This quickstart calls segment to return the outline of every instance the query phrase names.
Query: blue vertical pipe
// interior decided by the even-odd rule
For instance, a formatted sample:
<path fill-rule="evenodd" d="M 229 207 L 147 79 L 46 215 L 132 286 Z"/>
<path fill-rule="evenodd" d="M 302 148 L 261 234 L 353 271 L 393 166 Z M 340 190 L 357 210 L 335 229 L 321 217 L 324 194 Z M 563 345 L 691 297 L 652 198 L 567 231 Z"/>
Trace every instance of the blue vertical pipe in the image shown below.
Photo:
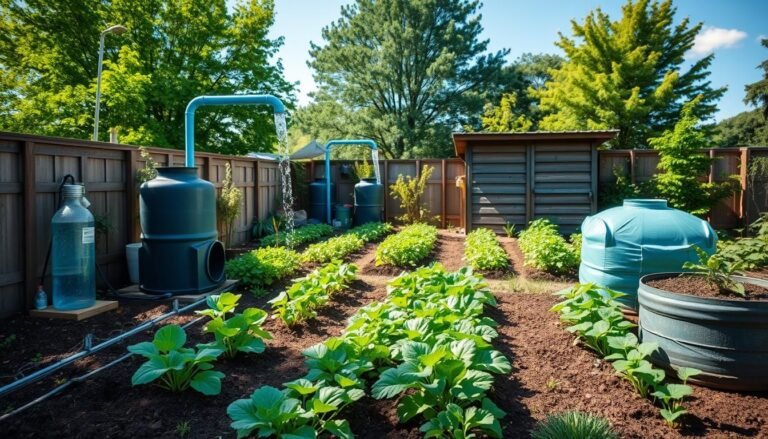
<path fill-rule="evenodd" d="M 365 139 L 353 140 L 346 139 L 342 140 L 332 140 L 326 143 L 325 148 L 325 167 L 326 191 L 327 224 L 331 224 L 331 203 L 330 184 L 331 180 L 330 173 L 330 158 L 331 148 L 335 146 L 354 145 L 360 145 L 367 146 L 372 150 L 377 150 L 377 145 L 373 140 Z"/>
<path fill-rule="evenodd" d="M 194 118 L 195 112 L 198 107 L 205 106 L 237 105 L 270 105 L 275 113 L 285 113 L 285 106 L 278 98 L 272 95 L 221 95 L 219 96 L 200 96 L 195 98 L 190 101 L 186 108 L 185 117 L 185 166 L 190 167 L 195 167 L 194 152 Z"/>

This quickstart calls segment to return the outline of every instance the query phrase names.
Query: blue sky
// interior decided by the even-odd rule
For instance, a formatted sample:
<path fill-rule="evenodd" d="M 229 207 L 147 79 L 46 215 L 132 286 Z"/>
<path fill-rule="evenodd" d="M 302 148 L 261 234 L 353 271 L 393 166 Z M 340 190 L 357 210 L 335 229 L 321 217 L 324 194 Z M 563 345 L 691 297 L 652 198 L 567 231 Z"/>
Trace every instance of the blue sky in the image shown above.
<path fill-rule="evenodd" d="M 703 22 L 705 27 L 697 42 L 692 58 L 714 51 L 715 55 L 710 78 L 714 86 L 728 86 L 728 91 L 719 104 L 716 120 L 732 116 L 749 108 L 743 102 L 744 86 L 761 78 L 761 71 L 755 67 L 768 56 L 768 51 L 759 44 L 759 36 L 768 36 L 768 0 L 676 0 L 677 18 L 689 17 L 692 22 Z M 618 18 L 624 1 L 556 0 L 522 1 L 518 0 L 485 0 L 481 11 L 484 30 L 483 39 L 489 39 L 489 50 L 510 49 L 509 61 L 526 52 L 562 53 L 555 45 L 558 30 L 570 36 L 570 20 L 574 18 L 580 21 L 593 9 L 599 7 L 614 19 Z M 301 105 L 309 103 L 308 93 L 315 89 L 311 70 L 306 64 L 310 42 L 322 43 L 321 29 L 338 18 L 341 5 L 351 2 L 346 0 L 276 0 L 276 20 L 271 32 L 272 37 L 283 36 L 286 40 L 278 55 L 283 61 L 287 80 L 300 82 L 298 98 Z"/>

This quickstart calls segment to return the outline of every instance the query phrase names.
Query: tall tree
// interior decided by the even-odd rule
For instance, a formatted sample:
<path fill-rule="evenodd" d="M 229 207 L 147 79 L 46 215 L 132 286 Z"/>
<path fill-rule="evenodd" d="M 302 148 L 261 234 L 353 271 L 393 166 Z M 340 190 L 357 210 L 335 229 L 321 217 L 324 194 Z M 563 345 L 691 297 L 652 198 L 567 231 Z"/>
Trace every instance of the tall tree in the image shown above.
<path fill-rule="evenodd" d="M 763 79 L 751 84 L 745 86 L 746 95 L 745 99 L 745 103 L 749 103 L 762 109 L 763 116 L 768 120 L 768 59 L 766 59 L 757 67 L 764 70 Z M 768 49 L 768 38 L 761 39 L 761 44 Z"/>
<path fill-rule="evenodd" d="M 0 81 L 0 129 L 89 139 L 92 131 L 99 33 L 110 24 L 121 23 L 130 31 L 120 36 L 107 35 L 102 85 L 101 140 L 108 139 L 107 127 L 121 127 L 121 141 L 147 145 L 183 147 L 184 110 L 189 100 L 201 94 L 274 93 L 292 104 L 293 85 L 282 79 L 282 65 L 272 60 L 283 40 L 271 40 L 266 36 L 274 18 L 273 0 L 242 0 L 228 8 L 225 0 L 0 0 L 0 65 L 5 72 Z M 271 114 L 267 109 L 251 107 L 199 109 L 196 124 L 197 148 L 230 153 L 272 149 L 275 137 Z"/>
<path fill-rule="evenodd" d="M 315 130 L 323 131 L 326 126 L 343 120 L 342 135 L 369 137 L 376 141 L 388 157 L 445 156 L 451 153 L 450 131 L 464 125 L 479 126 L 479 118 L 486 95 L 501 93 L 500 79 L 505 51 L 486 54 L 487 42 L 479 39 L 482 28 L 480 24 L 479 2 L 474 0 L 357 0 L 354 4 L 342 7 L 340 19 L 323 29 L 324 45 L 312 44 L 309 64 L 315 71 L 315 79 L 320 90 L 310 110 L 326 114 L 330 108 L 342 108 L 343 114 L 331 112 L 331 120 L 315 117 Z"/>
<path fill-rule="evenodd" d="M 540 127 L 547 130 L 603 129 L 617 128 L 622 130 L 612 146 L 618 148 L 645 147 L 647 138 L 659 136 L 663 131 L 673 128 L 681 113 L 682 105 L 698 96 L 703 96 L 690 111 L 696 118 L 706 119 L 716 111 L 716 101 L 725 93 L 725 88 L 713 89 L 707 79 L 713 55 L 707 56 L 693 63 L 686 71 L 683 67 L 685 54 L 693 46 L 695 37 L 702 28 L 702 23 L 691 25 L 686 17 L 675 25 L 674 21 L 676 10 L 671 1 L 628 0 L 622 8 L 622 17 L 615 22 L 599 8 L 589 14 L 582 24 L 572 20 L 573 39 L 560 34 L 558 45 L 565 51 L 567 61 L 539 93 L 542 110 L 550 113 L 543 118 Z"/>
<path fill-rule="evenodd" d="M 716 125 L 714 134 L 712 138 L 712 143 L 716 146 L 730 147 L 731 146 L 768 146 L 768 123 L 760 108 L 749 111 L 745 111 L 730 118 L 724 119 Z"/>

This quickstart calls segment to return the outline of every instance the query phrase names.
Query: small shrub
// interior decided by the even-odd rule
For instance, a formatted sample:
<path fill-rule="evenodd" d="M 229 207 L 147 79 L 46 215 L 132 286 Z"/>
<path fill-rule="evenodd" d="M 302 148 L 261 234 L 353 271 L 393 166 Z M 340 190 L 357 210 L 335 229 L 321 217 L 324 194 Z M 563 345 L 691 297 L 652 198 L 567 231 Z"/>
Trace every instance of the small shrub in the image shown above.
<path fill-rule="evenodd" d="M 572 248 L 573 252 L 577 259 L 579 264 L 581 260 L 582 242 L 583 236 L 581 233 L 574 233 L 569 237 L 569 241 Z"/>
<path fill-rule="evenodd" d="M 740 271 L 742 264 L 738 262 L 734 263 L 729 262 L 717 254 L 710 255 L 698 246 L 693 246 L 699 259 L 699 263 L 693 263 L 689 261 L 684 263 L 683 268 L 692 272 L 702 275 L 711 284 L 717 286 L 721 292 L 734 293 L 745 297 L 745 292 L 744 285 L 731 279 L 731 276 L 735 274 L 741 274 Z"/>
<path fill-rule="evenodd" d="M 518 242 L 525 259 L 525 265 L 531 266 L 537 269 L 554 274 L 565 274 L 573 271 L 578 267 L 579 257 L 572 246 L 559 234 L 557 226 L 546 219 L 538 219 L 531 222 L 526 230 L 520 232 Z"/>
<path fill-rule="evenodd" d="M 376 251 L 375 265 L 391 265 L 401 267 L 414 267 L 429 255 L 433 248 L 437 240 L 437 229 L 433 226 L 425 224 L 413 224 L 404 228 L 398 233 L 387 238 L 379 245 Z"/>
<path fill-rule="evenodd" d="M 546 419 L 538 423 L 535 429 L 531 431 L 531 439 L 613 439 L 618 437 L 607 420 L 588 413 L 570 411 L 561 413 L 549 415 Z"/>
<path fill-rule="evenodd" d="M 507 222 L 504 226 L 504 230 L 506 235 L 508 238 L 512 238 L 515 236 L 516 228 L 515 224 L 514 224 Z"/>
<path fill-rule="evenodd" d="M 379 240 L 391 233 L 394 229 L 390 223 L 378 223 L 374 222 L 372 223 L 367 223 L 356 227 L 349 230 L 348 233 L 356 235 L 366 242 L 374 242 Z"/>
<path fill-rule="evenodd" d="M 270 285 L 274 282 L 293 274 L 300 267 L 300 255 L 295 251 L 281 247 L 265 247 L 247 253 L 227 262 L 226 269 L 227 276 L 232 279 L 238 279 L 242 285 L 249 288 Z"/>
<path fill-rule="evenodd" d="M 365 243 L 357 234 L 345 234 L 330 239 L 326 241 L 309 246 L 304 252 L 301 257 L 303 262 L 325 263 L 337 259 L 342 259 L 348 255 L 357 251 L 363 248 Z"/>
<path fill-rule="evenodd" d="M 748 227 L 747 230 L 752 236 L 744 237 L 729 241 L 718 241 L 718 255 L 733 264 L 740 264 L 745 270 L 753 270 L 761 267 L 768 266 L 768 214 L 763 214 L 760 218 Z"/>
<path fill-rule="evenodd" d="M 132 376 L 132 385 L 138 385 L 147 384 L 159 380 L 159 387 L 175 392 L 180 392 L 190 387 L 207 396 L 216 395 L 221 392 L 221 380 L 225 375 L 220 372 L 214 371 L 212 362 L 223 353 L 223 349 L 198 345 L 198 349 L 184 348 L 187 338 L 184 329 L 177 325 L 167 325 L 157 331 L 152 342 L 143 342 L 128 347 L 129 352 L 143 356 L 147 359 Z"/>
<path fill-rule="evenodd" d="M 274 233 L 263 238 L 260 243 L 264 246 L 280 246 L 286 244 L 286 240 L 290 242 L 293 247 L 299 246 L 306 243 L 315 242 L 333 234 L 333 227 L 327 224 L 311 224 L 294 229 L 290 236 L 284 233 Z"/>
<path fill-rule="evenodd" d="M 352 172 L 354 176 L 358 181 L 366 178 L 370 178 L 375 176 L 374 169 L 372 164 L 368 162 L 367 157 L 361 162 L 356 161 L 353 165 Z"/>
<path fill-rule="evenodd" d="M 242 192 L 234 183 L 231 166 L 227 162 L 226 166 L 225 177 L 222 183 L 221 193 L 217 198 L 216 209 L 217 207 L 217 218 L 219 222 L 224 242 L 228 246 L 230 244 L 234 221 L 239 214 L 243 195 Z"/>
<path fill-rule="evenodd" d="M 472 231 L 466 237 L 464 254 L 466 262 L 474 269 L 483 270 L 498 270 L 506 268 L 509 262 L 505 251 L 497 241 L 495 233 L 489 229 L 481 228 Z"/>
<path fill-rule="evenodd" d="M 428 209 L 424 204 L 422 198 L 429 179 L 434 171 L 434 167 L 426 166 L 422 170 L 420 176 L 417 178 L 410 176 L 399 175 L 395 183 L 391 185 L 391 195 L 400 201 L 400 207 L 404 210 L 404 214 L 397 218 L 406 224 L 411 224 L 425 222 L 429 220 L 430 213 Z"/>

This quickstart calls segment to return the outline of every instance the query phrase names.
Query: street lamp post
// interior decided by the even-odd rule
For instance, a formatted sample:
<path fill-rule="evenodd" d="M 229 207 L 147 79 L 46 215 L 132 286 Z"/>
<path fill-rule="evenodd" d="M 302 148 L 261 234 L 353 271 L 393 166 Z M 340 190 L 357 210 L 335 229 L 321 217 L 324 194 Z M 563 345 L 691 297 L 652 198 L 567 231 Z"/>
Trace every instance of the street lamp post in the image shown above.
<path fill-rule="evenodd" d="M 121 34 L 127 31 L 128 29 L 121 25 L 114 25 L 101 32 L 100 37 L 98 61 L 97 86 L 94 119 L 94 127 L 93 140 L 98 141 L 99 120 L 100 104 L 100 91 L 104 45 L 105 35 L 111 33 L 117 35 Z"/>

